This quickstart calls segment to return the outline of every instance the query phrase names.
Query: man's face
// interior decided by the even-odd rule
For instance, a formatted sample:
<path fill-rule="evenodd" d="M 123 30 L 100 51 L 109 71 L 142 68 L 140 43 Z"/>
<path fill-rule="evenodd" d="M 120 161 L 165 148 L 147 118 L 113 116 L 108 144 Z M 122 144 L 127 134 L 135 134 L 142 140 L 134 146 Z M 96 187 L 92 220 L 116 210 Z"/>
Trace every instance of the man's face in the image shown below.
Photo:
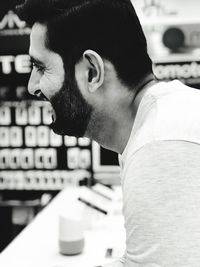
<path fill-rule="evenodd" d="M 79 137 L 84 135 L 88 125 L 92 110 L 91 106 L 86 102 L 81 93 L 74 77 L 70 80 L 66 78 L 67 76 L 65 72 L 63 61 L 60 55 L 46 48 L 45 42 L 46 34 L 46 26 L 38 23 L 33 24 L 30 40 L 30 54 L 33 64 L 33 68 L 29 82 L 28 89 L 31 94 L 36 95 L 50 101 L 53 108 L 53 121 L 51 125 L 52 129 L 58 134 L 65 135 L 70 135 Z"/>

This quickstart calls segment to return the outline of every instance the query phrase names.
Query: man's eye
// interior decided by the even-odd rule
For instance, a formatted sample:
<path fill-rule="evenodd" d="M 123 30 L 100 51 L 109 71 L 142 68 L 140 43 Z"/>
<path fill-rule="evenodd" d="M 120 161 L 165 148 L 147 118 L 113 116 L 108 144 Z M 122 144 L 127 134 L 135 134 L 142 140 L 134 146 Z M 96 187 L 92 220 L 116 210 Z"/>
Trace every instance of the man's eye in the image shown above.
<path fill-rule="evenodd" d="M 32 66 L 32 68 L 36 68 L 36 71 L 39 72 L 43 72 L 44 71 L 44 67 L 40 65 L 33 63 Z"/>

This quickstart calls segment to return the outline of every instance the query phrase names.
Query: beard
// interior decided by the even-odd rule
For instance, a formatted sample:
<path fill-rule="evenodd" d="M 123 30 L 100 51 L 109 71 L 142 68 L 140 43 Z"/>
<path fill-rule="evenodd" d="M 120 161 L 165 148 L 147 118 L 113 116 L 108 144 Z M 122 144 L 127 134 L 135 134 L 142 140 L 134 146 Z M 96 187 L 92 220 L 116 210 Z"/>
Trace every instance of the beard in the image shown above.
<path fill-rule="evenodd" d="M 67 82 L 65 78 L 62 88 L 52 97 L 50 101 L 52 105 L 55 115 L 54 121 L 50 125 L 53 130 L 56 134 L 63 135 L 73 136 L 78 137 L 83 137 L 87 129 L 90 119 L 92 111 L 92 107 L 86 101 L 82 95 L 75 80 L 71 82 Z"/>

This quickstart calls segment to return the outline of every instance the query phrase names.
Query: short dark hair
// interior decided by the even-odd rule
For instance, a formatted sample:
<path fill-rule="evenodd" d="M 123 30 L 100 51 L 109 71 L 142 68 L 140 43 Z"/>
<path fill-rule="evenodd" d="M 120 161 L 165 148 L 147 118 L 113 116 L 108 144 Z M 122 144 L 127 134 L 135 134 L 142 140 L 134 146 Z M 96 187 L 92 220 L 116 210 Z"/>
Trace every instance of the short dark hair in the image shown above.
<path fill-rule="evenodd" d="M 133 6 L 130 0 L 26 0 L 23 4 L 17 7 L 18 15 L 31 26 L 36 22 L 47 24 L 47 47 L 55 52 L 59 53 L 62 57 L 66 67 L 73 68 L 80 59 L 85 50 L 90 49 L 95 50 L 101 57 L 110 61 L 114 66 L 118 76 L 122 83 L 130 87 L 137 85 L 147 74 L 152 73 L 152 62 L 147 52 L 147 43 L 140 22 Z"/>

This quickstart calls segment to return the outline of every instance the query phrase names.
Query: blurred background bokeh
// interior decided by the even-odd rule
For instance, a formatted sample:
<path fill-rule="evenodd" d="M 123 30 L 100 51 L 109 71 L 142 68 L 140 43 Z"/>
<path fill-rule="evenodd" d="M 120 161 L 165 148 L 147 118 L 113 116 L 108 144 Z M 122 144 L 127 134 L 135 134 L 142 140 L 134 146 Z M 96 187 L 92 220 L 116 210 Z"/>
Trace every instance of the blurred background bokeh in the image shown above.
<path fill-rule="evenodd" d="M 90 186 L 97 181 L 110 186 L 120 183 L 118 161 L 118 156 L 114 153 L 102 148 L 97 144 L 86 138 L 64 137 L 55 135 L 49 127 L 51 120 L 51 108 L 48 103 L 39 101 L 30 96 L 27 92 L 27 84 L 31 69 L 30 59 L 28 54 L 30 29 L 15 13 L 14 7 L 21 0 L 0 0 L 0 7 L 0 251 L 4 249 L 7 245 L 37 214 L 42 208 L 46 206 L 59 191 L 68 186 L 79 186 L 83 185 Z M 141 20 L 148 42 L 148 49 L 154 63 L 154 72 L 159 80 L 181 79 L 184 83 L 200 89 L 200 0 L 132 0 Z"/>

